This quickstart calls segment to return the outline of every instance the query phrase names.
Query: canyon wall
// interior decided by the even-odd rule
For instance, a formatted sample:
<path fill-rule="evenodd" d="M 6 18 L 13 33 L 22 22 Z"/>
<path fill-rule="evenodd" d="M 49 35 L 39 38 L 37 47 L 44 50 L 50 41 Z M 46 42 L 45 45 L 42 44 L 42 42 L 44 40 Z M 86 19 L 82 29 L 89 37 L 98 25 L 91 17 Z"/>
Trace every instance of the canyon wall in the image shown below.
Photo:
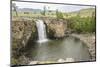
<path fill-rule="evenodd" d="M 35 21 L 38 19 L 21 18 L 14 18 L 12 19 L 11 28 L 11 40 L 12 54 L 12 64 L 20 64 L 20 62 L 24 64 L 25 63 L 27 63 L 27 60 L 25 59 L 27 59 L 24 55 L 23 53 L 20 52 L 25 48 L 26 45 L 27 47 L 27 44 L 31 38 L 32 42 L 33 41 L 37 40 L 38 36 L 36 25 Z M 41 19 L 43 20 L 45 25 L 46 25 L 46 29 L 48 38 L 63 38 L 65 35 L 65 31 L 67 28 L 66 21 L 62 20 L 50 19 Z M 22 59 L 26 61 L 21 61 Z"/>

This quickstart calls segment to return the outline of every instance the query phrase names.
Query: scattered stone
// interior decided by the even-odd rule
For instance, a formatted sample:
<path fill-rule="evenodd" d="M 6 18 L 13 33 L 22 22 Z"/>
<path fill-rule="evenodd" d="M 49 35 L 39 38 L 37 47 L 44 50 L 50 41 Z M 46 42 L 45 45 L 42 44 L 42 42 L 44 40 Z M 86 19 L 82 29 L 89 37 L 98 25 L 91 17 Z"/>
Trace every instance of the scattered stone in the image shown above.
<path fill-rule="evenodd" d="M 72 62 L 76 61 L 72 58 L 66 58 L 65 60 L 63 59 L 59 59 L 58 62 Z"/>
<path fill-rule="evenodd" d="M 58 62 L 65 62 L 65 60 L 63 59 L 59 59 Z"/>
<path fill-rule="evenodd" d="M 32 61 L 28 64 L 37 64 L 39 62 L 37 61 Z"/>
<path fill-rule="evenodd" d="M 73 62 L 76 61 L 72 58 L 66 58 L 66 62 Z"/>

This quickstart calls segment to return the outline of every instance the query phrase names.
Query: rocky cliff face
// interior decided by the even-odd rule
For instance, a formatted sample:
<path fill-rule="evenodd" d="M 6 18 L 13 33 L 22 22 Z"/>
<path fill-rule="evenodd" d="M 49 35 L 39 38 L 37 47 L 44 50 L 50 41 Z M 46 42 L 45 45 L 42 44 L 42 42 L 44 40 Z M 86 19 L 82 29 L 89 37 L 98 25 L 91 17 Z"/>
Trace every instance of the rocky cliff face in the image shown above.
<path fill-rule="evenodd" d="M 19 43 L 23 45 L 22 46 L 17 44 L 15 45 L 17 46 L 12 48 L 17 48 L 18 47 L 19 48 L 23 46 L 23 48 L 26 44 L 28 40 L 31 36 L 31 34 L 36 32 L 35 24 L 34 21 L 30 20 L 20 19 L 13 19 L 12 22 L 12 26 L 11 24 L 12 29 L 11 34 L 12 32 L 12 42 L 18 41 L 21 42 Z M 17 43 L 19 42 L 15 42 Z M 14 46 L 14 45 L 13 44 L 13 46 Z"/>
<path fill-rule="evenodd" d="M 17 60 L 15 59 L 20 59 L 16 57 L 18 56 L 22 53 L 20 53 L 20 49 L 24 48 L 26 45 L 28 41 L 32 36 L 32 34 L 36 32 L 35 24 L 33 20 L 26 19 L 14 18 L 16 19 L 12 19 L 11 30 L 11 36 L 12 40 L 11 38 L 12 44 L 11 43 L 12 50 L 12 54 L 13 60 L 12 58 L 13 61 L 12 62 L 13 64 L 17 64 L 18 62 L 21 63 Z"/>
<path fill-rule="evenodd" d="M 47 32 L 50 37 L 59 38 L 61 38 L 65 36 L 65 32 L 67 28 L 67 24 L 66 21 L 62 20 L 58 20 L 54 19 L 52 20 L 45 20 L 45 22 L 47 25 Z"/>

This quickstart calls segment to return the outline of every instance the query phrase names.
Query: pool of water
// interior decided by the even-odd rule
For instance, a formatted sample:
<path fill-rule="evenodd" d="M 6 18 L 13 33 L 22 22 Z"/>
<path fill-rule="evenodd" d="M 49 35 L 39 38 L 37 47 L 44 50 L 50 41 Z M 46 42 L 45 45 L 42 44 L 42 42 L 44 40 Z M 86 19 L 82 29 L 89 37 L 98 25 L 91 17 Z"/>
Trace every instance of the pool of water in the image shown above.
<path fill-rule="evenodd" d="M 78 39 L 73 37 L 67 37 L 63 39 L 54 40 L 50 40 L 46 42 L 43 43 L 33 42 L 28 45 L 26 52 L 28 56 L 29 57 L 30 57 L 32 61 L 56 61 L 60 59 L 73 58 L 75 62 L 76 61 L 89 61 L 90 59 L 90 55 L 87 47 L 85 43 L 84 43 Z"/>

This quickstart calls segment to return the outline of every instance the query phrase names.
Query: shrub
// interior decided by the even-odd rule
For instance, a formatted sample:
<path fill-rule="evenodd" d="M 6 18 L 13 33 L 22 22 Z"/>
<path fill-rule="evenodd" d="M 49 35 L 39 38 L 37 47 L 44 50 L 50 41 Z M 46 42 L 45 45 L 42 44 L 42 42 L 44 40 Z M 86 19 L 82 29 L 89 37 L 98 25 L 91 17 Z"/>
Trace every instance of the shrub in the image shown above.
<path fill-rule="evenodd" d="M 62 13 L 57 10 L 56 11 L 56 15 L 57 19 L 63 19 L 63 13 Z"/>
<path fill-rule="evenodd" d="M 74 16 L 76 17 L 71 17 L 69 20 L 68 28 L 69 26 L 69 28 L 75 30 L 73 31 L 79 32 L 77 33 L 84 32 L 84 33 L 87 32 L 95 32 L 95 28 L 97 28 L 95 26 L 96 22 L 95 21 L 95 17 L 94 16 L 90 17 L 86 17 Z"/>

